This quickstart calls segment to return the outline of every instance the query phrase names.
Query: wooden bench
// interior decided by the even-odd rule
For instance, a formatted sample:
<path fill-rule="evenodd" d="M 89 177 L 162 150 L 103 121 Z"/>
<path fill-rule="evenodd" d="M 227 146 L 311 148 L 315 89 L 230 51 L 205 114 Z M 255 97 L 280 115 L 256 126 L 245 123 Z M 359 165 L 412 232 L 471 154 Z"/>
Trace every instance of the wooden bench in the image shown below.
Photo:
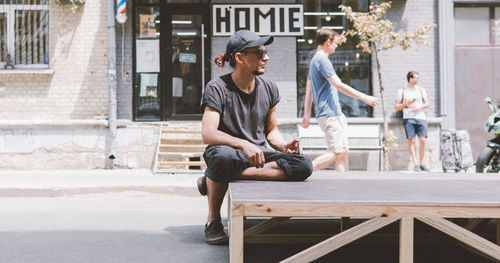
<path fill-rule="evenodd" d="M 349 151 L 378 151 L 378 163 L 379 171 L 381 171 L 383 145 L 382 147 L 382 137 L 380 127 L 378 124 L 349 124 L 347 127 L 347 131 L 349 143 Z M 297 128 L 298 137 L 301 141 L 301 146 L 305 154 L 320 153 L 326 150 L 325 135 L 318 124 L 311 124 L 306 130 L 298 123 Z"/>
<path fill-rule="evenodd" d="M 286 239 L 287 243 L 304 240 L 306 234 L 266 234 L 266 230 L 292 217 L 306 218 L 345 217 L 364 217 L 370 219 L 335 235 L 324 238 L 318 243 L 280 262 L 310 262 L 394 222 L 399 221 L 399 263 L 412 263 L 414 254 L 414 223 L 416 219 L 454 238 L 472 249 L 472 251 L 500 263 L 500 224 L 498 220 L 500 213 L 500 177 L 477 174 L 462 174 L 458 175 L 442 174 L 413 174 L 398 172 L 381 173 L 353 172 L 344 173 L 336 172 L 320 171 L 314 173 L 306 182 L 234 181 L 229 184 L 228 209 L 230 263 L 239 263 L 244 261 L 244 241 L 249 240 L 271 243 Z M 480 219 L 492 219 L 497 219 L 496 244 L 471 231 Z M 265 217 L 270 219 L 244 231 L 244 218 Z M 469 225 L 459 226 L 447 218 L 474 218 Z"/>

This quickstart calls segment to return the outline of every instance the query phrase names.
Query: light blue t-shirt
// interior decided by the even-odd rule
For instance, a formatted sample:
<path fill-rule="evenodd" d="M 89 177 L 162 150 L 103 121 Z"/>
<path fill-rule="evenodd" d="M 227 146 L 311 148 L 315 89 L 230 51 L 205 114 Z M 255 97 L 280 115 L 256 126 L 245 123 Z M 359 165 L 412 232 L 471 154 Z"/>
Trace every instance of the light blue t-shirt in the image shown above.
<path fill-rule="evenodd" d="M 326 55 L 317 51 L 311 60 L 310 65 L 308 78 L 312 83 L 312 96 L 315 106 L 316 117 L 329 116 L 334 116 L 342 114 L 337 88 L 328 81 L 329 77 L 336 75 L 335 71 L 332 64 Z"/>

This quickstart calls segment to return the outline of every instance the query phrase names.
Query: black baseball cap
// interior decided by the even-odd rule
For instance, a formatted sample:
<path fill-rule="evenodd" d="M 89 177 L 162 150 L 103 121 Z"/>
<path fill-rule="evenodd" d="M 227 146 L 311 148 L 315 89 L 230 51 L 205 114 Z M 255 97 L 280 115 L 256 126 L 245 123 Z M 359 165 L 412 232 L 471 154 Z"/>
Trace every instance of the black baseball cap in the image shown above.
<path fill-rule="evenodd" d="M 268 45 L 272 43 L 275 37 L 271 36 L 259 37 L 256 33 L 248 30 L 239 30 L 232 35 L 229 39 L 227 44 L 225 53 L 224 60 L 230 61 L 233 56 L 237 53 L 242 51 L 248 48 L 255 47 L 262 45 Z"/>

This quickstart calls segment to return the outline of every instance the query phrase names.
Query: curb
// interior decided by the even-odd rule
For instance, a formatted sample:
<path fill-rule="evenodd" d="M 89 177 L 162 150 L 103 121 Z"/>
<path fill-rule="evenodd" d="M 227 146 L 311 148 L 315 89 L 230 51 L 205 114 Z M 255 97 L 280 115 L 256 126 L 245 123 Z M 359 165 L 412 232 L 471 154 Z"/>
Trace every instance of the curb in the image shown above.
<path fill-rule="evenodd" d="M 0 188 L 0 197 L 3 198 L 28 197 L 56 197 L 81 195 L 115 193 L 134 192 L 143 192 L 156 194 L 175 195 L 179 195 L 192 197 L 201 196 L 195 187 L 177 186 L 101 186 L 95 187 L 85 187 L 63 188 Z"/>

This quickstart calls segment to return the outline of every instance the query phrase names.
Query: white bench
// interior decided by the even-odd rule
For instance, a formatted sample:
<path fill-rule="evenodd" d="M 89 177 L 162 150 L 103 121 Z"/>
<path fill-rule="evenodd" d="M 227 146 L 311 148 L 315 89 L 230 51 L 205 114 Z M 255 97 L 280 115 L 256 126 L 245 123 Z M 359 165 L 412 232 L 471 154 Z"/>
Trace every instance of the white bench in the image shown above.
<path fill-rule="evenodd" d="M 379 151 L 379 172 L 381 168 L 382 151 L 383 151 L 381 130 L 379 124 L 349 124 L 347 127 L 347 132 L 349 143 L 349 151 Z M 318 152 L 327 150 L 325 139 L 325 135 L 318 124 L 312 124 L 305 130 L 299 123 L 297 126 L 298 137 L 299 137 L 301 146 L 305 154 Z"/>

